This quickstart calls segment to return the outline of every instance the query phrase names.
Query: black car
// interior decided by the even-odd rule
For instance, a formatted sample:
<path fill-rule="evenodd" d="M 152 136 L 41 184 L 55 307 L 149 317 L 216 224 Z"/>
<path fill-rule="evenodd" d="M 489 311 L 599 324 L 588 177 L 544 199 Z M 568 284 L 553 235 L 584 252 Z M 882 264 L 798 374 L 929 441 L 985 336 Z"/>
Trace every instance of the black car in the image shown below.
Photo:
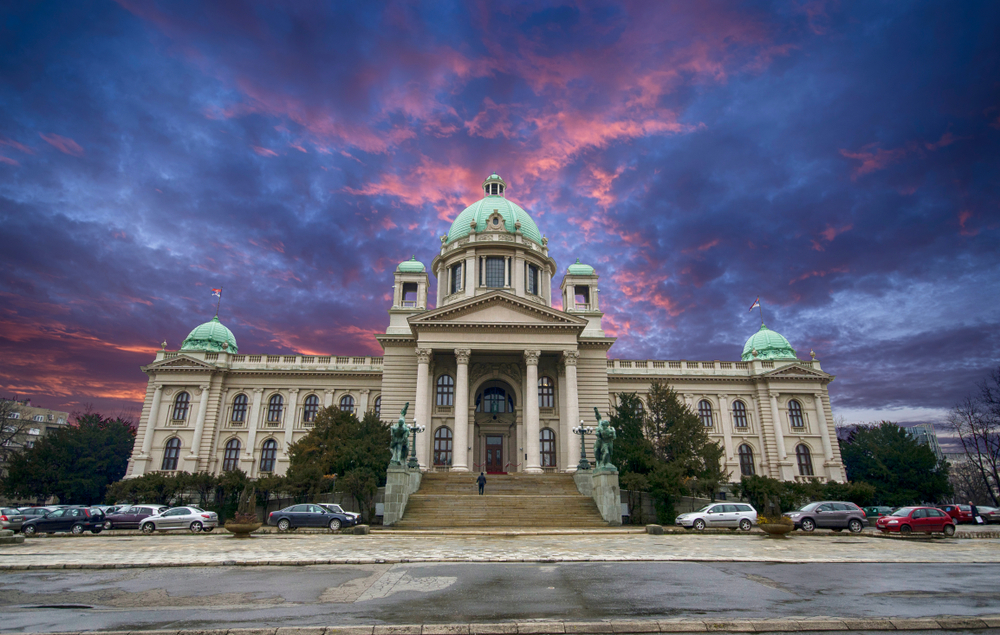
<path fill-rule="evenodd" d="M 356 520 L 353 516 L 342 513 L 333 512 L 317 504 L 298 504 L 270 513 L 267 520 L 268 525 L 275 526 L 281 531 L 303 527 L 327 527 L 333 531 L 356 524 Z"/>
<path fill-rule="evenodd" d="M 88 530 L 95 534 L 101 533 L 106 518 L 99 509 L 84 507 L 68 507 L 51 511 L 44 515 L 25 519 L 21 529 L 24 534 L 28 536 L 40 533 L 70 532 L 74 534 L 81 534 Z"/>

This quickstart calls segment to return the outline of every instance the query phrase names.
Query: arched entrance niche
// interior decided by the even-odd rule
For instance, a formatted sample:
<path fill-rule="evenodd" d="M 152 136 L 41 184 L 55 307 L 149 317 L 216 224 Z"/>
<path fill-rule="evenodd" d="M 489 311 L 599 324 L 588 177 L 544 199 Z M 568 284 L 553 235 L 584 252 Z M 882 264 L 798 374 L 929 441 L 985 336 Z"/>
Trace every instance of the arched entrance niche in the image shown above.
<path fill-rule="evenodd" d="M 470 438 L 473 449 L 473 471 L 497 474 L 519 471 L 521 462 L 518 458 L 518 435 L 522 409 L 520 393 L 510 381 L 494 377 L 486 377 L 474 385 L 470 401 L 474 414 L 474 433 Z"/>

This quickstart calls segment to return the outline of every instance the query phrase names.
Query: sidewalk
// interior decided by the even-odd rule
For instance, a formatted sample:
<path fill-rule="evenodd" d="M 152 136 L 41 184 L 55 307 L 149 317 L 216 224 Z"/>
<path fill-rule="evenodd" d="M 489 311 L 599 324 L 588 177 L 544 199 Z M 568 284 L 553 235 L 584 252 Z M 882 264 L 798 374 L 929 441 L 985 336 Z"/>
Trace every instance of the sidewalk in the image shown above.
<path fill-rule="evenodd" d="M 241 565 L 245 566 L 441 562 L 531 562 L 656 561 L 831 563 L 885 562 L 890 563 L 1000 563 L 1000 539 L 959 540 L 938 538 L 892 539 L 863 535 L 836 534 L 799 536 L 777 541 L 757 535 L 640 534 L 619 532 L 600 532 L 553 534 L 451 534 L 439 532 L 381 532 L 368 535 L 324 534 L 264 534 L 240 541 L 225 533 L 154 535 L 92 535 L 30 538 L 22 545 L 0 550 L 0 570 L 202 566 Z"/>

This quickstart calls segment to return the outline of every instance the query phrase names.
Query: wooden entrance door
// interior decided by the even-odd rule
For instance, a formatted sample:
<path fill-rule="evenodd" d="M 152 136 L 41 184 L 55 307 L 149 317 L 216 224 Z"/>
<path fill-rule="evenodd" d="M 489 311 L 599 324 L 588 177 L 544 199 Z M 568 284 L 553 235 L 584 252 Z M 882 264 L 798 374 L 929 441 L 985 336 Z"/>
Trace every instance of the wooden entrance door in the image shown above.
<path fill-rule="evenodd" d="M 503 452 L 503 436 L 486 436 L 486 456 L 485 467 L 487 473 L 504 473 Z"/>

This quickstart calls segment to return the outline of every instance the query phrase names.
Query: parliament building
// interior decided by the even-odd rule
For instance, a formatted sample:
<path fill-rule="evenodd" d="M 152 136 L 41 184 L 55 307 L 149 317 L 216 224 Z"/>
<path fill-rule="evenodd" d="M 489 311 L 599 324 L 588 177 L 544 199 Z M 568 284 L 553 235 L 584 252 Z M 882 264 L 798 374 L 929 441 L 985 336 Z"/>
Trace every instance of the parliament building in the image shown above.
<path fill-rule="evenodd" d="M 395 420 L 408 401 L 407 422 L 426 426 L 416 438 L 416 455 L 423 471 L 510 473 L 574 472 L 580 457 L 580 437 L 570 431 L 582 421 L 594 426 L 593 407 L 608 415 L 619 393 L 636 393 L 642 400 L 655 379 L 674 388 L 724 449 L 724 470 L 734 482 L 746 473 L 791 480 L 845 481 L 828 393 L 833 376 L 823 371 L 815 355 L 803 361 L 784 337 L 762 325 L 731 360 L 626 360 L 613 357 L 614 339 L 603 332 L 598 272 L 578 260 L 560 270 L 535 222 L 525 210 L 507 198 L 506 182 L 494 173 L 483 182 L 482 198 L 458 214 L 429 268 L 414 259 L 401 262 L 394 272 L 394 290 L 386 332 L 376 337 L 383 350 L 382 357 L 242 353 L 232 332 L 216 318 L 192 330 L 178 351 L 162 349 L 143 370 L 149 379 L 128 476 L 150 472 L 243 470 L 252 477 L 287 471 L 289 446 L 309 431 L 320 408 L 332 406 L 362 415 L 372 409 L 385 421 Z M 556 282 L 562 309 L 553 308 L 552 296 Z M 434 309 L 427 309 L 431 292 L 435 293 Z"/>

